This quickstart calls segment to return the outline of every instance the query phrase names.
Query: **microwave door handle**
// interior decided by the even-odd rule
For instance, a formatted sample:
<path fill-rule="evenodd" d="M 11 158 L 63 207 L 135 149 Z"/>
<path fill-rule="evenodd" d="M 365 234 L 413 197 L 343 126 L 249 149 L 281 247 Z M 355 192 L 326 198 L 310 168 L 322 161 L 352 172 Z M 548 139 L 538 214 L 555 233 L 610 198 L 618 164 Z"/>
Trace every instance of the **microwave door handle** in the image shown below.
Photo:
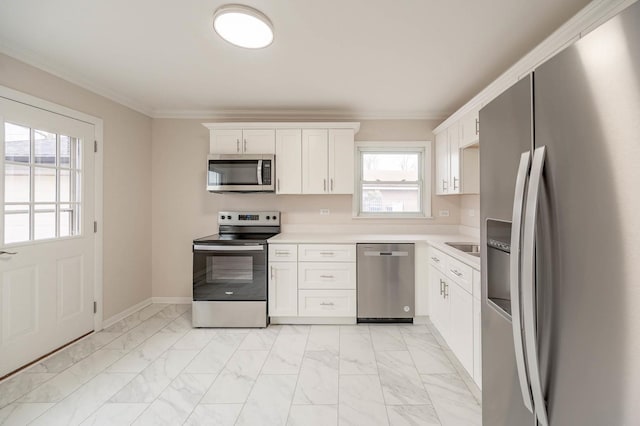
<path fill-rule="evenodd" d="M 546 404 L 543 393 L 538 353 L 536 304 L 535 243 L 537 215 L 542 177 L 545 159 L 546 147 L 542 146 L 535 149 L 531 167 L 530 182 L 527 194 L 523 237 L 522 279 L 524 334 L 526 345 L 527 361 L 531 388 L 534 404 L 534 413 L 540 426 L 549 426 Z"/>
<path fill-rule="evenodd" d="M 523 402 L 526 408 L 533 413 L 533 407 L 529 379 L 526 372 L 524 341 L 522 320 L 521 283 L 521 257 L 520 252 L 522 225 L 522 220 L 525 190 L 531 161 L 531 156 L 529 151 L 521 154 L 516 180 L 512 218 L 510 249 L 510 287 L 511 303 L 512 331 L 514 344 L 516 365 Z"/>
<path fill-rule="evenodd" d="M 258 160 L 257 171 L 257 179 L 258 185 L 263 185 L 262 170 L 263 160 Z"/>

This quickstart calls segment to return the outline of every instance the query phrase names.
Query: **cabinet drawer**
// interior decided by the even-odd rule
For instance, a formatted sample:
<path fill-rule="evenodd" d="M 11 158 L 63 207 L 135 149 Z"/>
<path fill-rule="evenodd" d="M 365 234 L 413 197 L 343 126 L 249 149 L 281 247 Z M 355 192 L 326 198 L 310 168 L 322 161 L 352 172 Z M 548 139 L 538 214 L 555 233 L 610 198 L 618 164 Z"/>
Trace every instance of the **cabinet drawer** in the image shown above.
<path fill-rule="evenodd" d="M 356 289 L 356 264 L 351 262 L 300 262 L 298 272 L 298 287 L 301 289 Z"/>
<path fill-rule="evenodd" d="M 473 290 L 472 284 L 473 278 L 472 271 L 474 270 L 469 266 L 451 257 L 447 257 L 446 263 L 447 267 L 446 273 L 448 277 L 449 277 L 461 286 L 465 290 L 471 294 Z"/>
<path fill-rule="evenodd" d="M 354 245 L 338 244 L 300 244 L 298 247 L 298 261 L 337 262 L 356 262 L 356 246 Z"/>
<path fill-rule="evenodd" d="M 430 248 L 429 253 L 429 260 L 430 264 L 442 271 L 445 271 L 446 267 L 446 261 L 447 256 L 438 250 Z"/>
<path fill-rule="evenodd" d="M 343 317 L 347 316 L 352 317 L 356 317 L 356 290 L 298 290 L 298 312 L 299 316 L 316 317 Z"/>
<path fill-rule="evenodd" d="M 289 261 L 293 262 L 297 261 L 297 245 L 285 244 L 269 244 L 269 261 L 273 261 L 277 262 L 284 261 Z"/>

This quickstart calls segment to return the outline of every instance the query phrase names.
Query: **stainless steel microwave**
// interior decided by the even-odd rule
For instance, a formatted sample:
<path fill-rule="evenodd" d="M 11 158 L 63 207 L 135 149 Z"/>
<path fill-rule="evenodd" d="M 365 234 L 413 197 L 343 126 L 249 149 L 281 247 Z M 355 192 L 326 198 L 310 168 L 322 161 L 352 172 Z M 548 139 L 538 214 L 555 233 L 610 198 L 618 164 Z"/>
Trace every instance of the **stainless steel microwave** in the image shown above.
<path fill-rule="evenodd" d="M 275 172 L 275 155 L 228 154 L 214 155 L 208 155 L 207 188 L 208 191 L 217 193 L 230 192 L 274 192 Z"/>

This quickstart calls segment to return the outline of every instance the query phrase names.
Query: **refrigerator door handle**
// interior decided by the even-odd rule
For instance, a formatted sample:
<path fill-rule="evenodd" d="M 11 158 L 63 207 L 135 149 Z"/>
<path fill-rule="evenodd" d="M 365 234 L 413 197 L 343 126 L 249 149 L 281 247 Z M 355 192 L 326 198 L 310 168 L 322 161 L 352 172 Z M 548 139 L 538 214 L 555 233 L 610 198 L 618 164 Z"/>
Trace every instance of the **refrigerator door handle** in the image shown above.
<path fill-rule="evenodd" d="M 521 154 L 516 181 L 514 199 L 511 233 L 510 250 L 510 282 L 512 329 L 514 342 L 516 366 L 524 405 L 529 411 L 533 413 L 533 408 L 531 391 L 525 363 L 525 353 L 523 341 L 521 307 L 520 284 L 521 279 L 520 272 L 520 248 L 522 227 L 522 219 L 525 191 L 531 159 L 531 153 L 528 151 Z"/>
<path fill-rule="evenodd" d="M 542 388 L 538 350 L 536 318 L 535 253 L 535 239 L 537 214 L 542 177 L 546 152 L 546 147 L 542 146 L 535 149 L 532 162 L 529 187 L 527 196 L 523 237 L 522 283 L 523 293 L 523 315 L 528 368 L 532 394 L 534 403 L 534 413 L 541 426 L 549 426 L 547 410 Z"/>

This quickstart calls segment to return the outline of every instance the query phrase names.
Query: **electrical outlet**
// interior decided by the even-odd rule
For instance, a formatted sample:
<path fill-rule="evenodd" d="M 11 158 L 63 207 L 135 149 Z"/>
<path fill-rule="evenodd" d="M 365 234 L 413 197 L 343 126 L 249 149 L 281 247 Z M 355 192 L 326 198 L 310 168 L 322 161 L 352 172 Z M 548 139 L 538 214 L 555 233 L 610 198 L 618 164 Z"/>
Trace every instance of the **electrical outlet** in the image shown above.
<path fill-rule="evenodd" d="M 320 215 L 328 215 L 330 214 L 330 210 L 328 209 L 320 209 Z"/>
<path fill-rule="evenodd" d="M 439 216 L 442 217 L 448 217 L 449 215 L 449 210 L 439 210 Z"/>

